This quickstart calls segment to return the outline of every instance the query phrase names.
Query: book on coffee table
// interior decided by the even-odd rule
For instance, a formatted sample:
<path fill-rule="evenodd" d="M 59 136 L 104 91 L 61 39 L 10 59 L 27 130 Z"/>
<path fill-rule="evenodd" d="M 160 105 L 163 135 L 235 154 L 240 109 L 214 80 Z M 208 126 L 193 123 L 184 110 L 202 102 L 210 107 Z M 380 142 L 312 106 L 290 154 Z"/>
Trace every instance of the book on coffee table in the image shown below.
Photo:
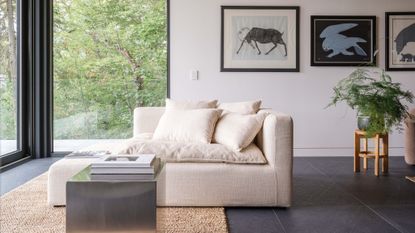
<path fill-rule="evenodd" d="M 149 167 L 145 167 L 137 166 L 139 167 L 129 166 L 131 167 L 123 166 L 119 166 L 115 165 L 106 167 L 95 167 L 91 165 L 91 174 L 143 174 L 152 174 L 156 173 L 159 168 L 160 164 L 160 159 L 155 158 L 151 163 Z"/>
<path fill-rule="evenodd" d="M 108 151 L 75 151 L 65 156 L 65 158 L 70 159 L 74 158 L 72 159 L 87 158 L 100 158 L 108 156 L 111 153 Z"/>
<path fill-rule="evenodd" d="M 133 174 L 91 174 L 91 180 L 101 181 L 99 180 L 106 181 L 125 180 L 151 180 L 155 179 L 155 175 L 153 174 L 139 174 L 141 175 Z"/>
<path fill-rule="evenodd" d="M 151 167 L 152 164 L 155 158 L 155 154 L 140 154 L 136 155 L 112 155 L 104 157 L 96 161 L 91 164 L 91 167 L 103 167 L 107 168 L 111 167 L 127 167 L 131 168 L 136 167 Z"/>
<path fill-rule="evenodd" d="M 156 174 L 159 169 L 160 165 L 160 159 L 156 158 L 154 154 L 139 154 L 137 155 L 112 155 L 108 156 L 96 161 L 91 164 L 91 179 L 96 180 L 150 180 L 155 178 Z"/>

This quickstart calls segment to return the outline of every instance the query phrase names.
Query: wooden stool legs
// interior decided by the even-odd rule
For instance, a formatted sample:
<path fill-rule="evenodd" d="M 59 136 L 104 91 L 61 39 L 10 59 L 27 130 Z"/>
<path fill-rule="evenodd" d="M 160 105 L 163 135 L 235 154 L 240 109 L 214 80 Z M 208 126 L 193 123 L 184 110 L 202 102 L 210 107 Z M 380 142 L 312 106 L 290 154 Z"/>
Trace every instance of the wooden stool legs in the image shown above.
<path fill-rule="evenodd" d="M 379 147 L 380 145 L 379 140 L 380 142 L 379 137 L 379 136 L 378 133 L 375 137 L 375 155 L 374 168 L 374 172 L 377 177 L 379 174 Z"/>
<path fill-rule="evenodd" d="M 365 131 L 356 130 L 354 136 L 354 142 L 355 146 L 354 149 L 354 172 L 360 172 L 360 158 L 363 158 L 363 166 L 364 170 L 368 170 L 368 158 L 374 158 L 374 172 L 376 176 L 379 176 L 379 160 L 382 159 L 382 173 L 388 173 L 388 134 L 377 134 L 373 137 L 374 141 L 374 151 L 369 151 L 368 146 L 368 139 Z M 363 151 L 361 151 L 361 139 L 363 139 Z M 382 145 L 382 154 L 381 151 L 381 143 Z M 381 142 L 382 139 L 382 144 Z"/>
<path fill-rule="evenodd" d="M 383 147 L 382 149 L 384 157 L 382 160 L 382 173 L 387 173 L 388 171 L 388 144 L 389 146 L 388 141 L 388 136 L 387 136 L 383 138 Z"/>
<path fill-rule="evenodd" d="M 367 138 L 363 138 L 364 146 L 363 144 L 364 151 L 368 151 L 368 140 Z M 368 158 L 366 157 L 364 157 L 363 160 L 364 161 L 363 166 L 364 170 L 367 170 L 368 168 Z"/>
<path fill-rule="evenodd" d="M 355 132 L 354 138 L 354 142 L 355 146 L 354 151 L 354 172 L 360 172 L 360 159 L 359 155 L 360 151 L 360 137 Z"/>

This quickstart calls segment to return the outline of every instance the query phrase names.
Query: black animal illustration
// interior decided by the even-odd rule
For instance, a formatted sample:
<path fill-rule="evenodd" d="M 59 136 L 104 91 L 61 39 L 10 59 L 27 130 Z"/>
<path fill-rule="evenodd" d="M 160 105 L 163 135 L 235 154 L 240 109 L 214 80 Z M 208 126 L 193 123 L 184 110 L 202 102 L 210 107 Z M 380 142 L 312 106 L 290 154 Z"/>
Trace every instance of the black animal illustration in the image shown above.
<path fill-rule="evenodd" d="M 408 42 L 415 42 L 415 23 L 405 28 L 401 31 L 398 34 L 395 40 L 397 53 L 400 54 L 405 46 L 406 46 Z"/>
<path fill-rule="evenodd" d="M 405 54 L 401 54 L 401 60 L 399 61 L 404 62 L 411 62 L 415 61 L 415 55 L 414 55 L 407 53 Z"/>
<path fill-rule="evenodd" d="M 277 47 L 278 43 L 283 45 L 285 50 L 285 55 L 283 56 L 287 56 L 287 50 L 286 45 L 282 38 L 283 33 L 282 33 L 275 29 L 268 29 L 253 27 L 246 35 L 243 39 L 237 53 L 238 54 L 246 41 L 249 44 L 253 47 L 251 43 L 254 42 L 255 46 L 258 51 L 258 55 L 262 54 L 258 46 L 257 42 L 262 44 L 273 43 L 274 45 L 269 51 L 264 54 L 267 55 L 273 50 Z"/>

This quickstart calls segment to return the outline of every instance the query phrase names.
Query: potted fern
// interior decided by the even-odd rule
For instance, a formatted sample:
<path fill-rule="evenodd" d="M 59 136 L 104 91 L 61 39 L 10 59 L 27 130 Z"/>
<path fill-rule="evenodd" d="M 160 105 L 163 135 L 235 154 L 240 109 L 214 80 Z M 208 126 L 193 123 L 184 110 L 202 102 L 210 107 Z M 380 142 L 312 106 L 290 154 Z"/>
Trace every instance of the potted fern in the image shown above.
<path fill-rule="evenodd" d="M 366 131 L 369 136 L 379 133 L 387 133 L 391 131 L 394 126 L 401 131 L 401 122 L 408 117 L 412 117 L 408 110 L 408 106 L 403 103 L 404 101 L 412 103 L 414 96 L 410 91 L 402 90 L 400 83 L 394 83 L 389 75 L 382 70 L 379 72 L 362 68 L 358 68 L 347 77 L 341 81 L 333 88 L 334 94 L 330 103 L 327 107 L 335 105 L 340 102 L 344 101 L 353 109 L 357 110 L 358 114 L 358 129 Z M 379 75 L 378 79 L 373 77 Z"/>

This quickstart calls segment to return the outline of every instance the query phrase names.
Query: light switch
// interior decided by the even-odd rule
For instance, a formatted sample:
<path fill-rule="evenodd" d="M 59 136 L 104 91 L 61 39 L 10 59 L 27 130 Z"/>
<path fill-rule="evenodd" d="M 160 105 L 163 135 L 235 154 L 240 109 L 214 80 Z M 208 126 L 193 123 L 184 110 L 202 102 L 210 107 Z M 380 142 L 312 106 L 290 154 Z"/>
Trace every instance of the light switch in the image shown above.
<path fill-rule="evenodd" d="M 189 74 L 190 78 L 190 80 L 198 80 L 198 70 L 191 70 Z"/>

